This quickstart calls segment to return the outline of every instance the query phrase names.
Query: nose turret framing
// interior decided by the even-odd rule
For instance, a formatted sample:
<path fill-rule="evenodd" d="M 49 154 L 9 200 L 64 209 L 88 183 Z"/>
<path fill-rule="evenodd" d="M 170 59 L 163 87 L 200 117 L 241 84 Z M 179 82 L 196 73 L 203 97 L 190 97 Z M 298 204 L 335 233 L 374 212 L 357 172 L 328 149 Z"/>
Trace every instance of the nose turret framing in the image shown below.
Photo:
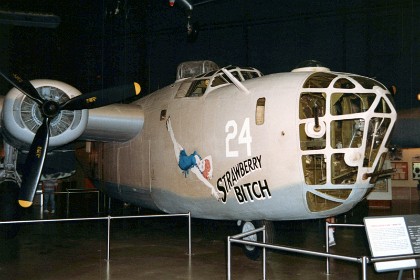
<path fill-rule="evenodd" d="M 302 87 L 299 99 L 299 131 L 302 168 L 305 185 L 304 190 L 308 208 L 312 212 L 320 212 L 330 210 L 343 204 L 351 195 L 356 195 L 362 198 L 373 184 L 377 178 L 376 174 L 380 173 L 387 151 L 386 144 L 396 119 L 396 112 L 393 105 L 391 95 L 383 85 L 374 80 L 364 77 L 348 74 L 317 72 L 308 77 Z"/>

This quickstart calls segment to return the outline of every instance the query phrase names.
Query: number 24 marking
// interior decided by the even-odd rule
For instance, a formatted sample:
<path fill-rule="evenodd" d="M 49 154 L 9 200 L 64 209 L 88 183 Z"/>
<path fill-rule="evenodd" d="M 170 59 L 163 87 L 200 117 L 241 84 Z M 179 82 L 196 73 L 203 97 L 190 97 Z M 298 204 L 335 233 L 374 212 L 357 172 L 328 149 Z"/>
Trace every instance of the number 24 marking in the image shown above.
<path fill-rule="evenodd" d="M 225 128 L 225 132 L 227 133 L 225 141 L 226 145 L 226 157 L 238 157 L 239 155 L 238 150 L 231 150 L 230 146 L 231 142 L 237 138 L 238 144 L 246 144 L 247 152 L 247 156 L 251 156 L 251 147 L 252 139 L 250 131 L 250 123 L 249 118 L 245 118 L 241 131 L 238 136 L 238 126 L 235 120 L 231 120 L 227 122 Z"/>

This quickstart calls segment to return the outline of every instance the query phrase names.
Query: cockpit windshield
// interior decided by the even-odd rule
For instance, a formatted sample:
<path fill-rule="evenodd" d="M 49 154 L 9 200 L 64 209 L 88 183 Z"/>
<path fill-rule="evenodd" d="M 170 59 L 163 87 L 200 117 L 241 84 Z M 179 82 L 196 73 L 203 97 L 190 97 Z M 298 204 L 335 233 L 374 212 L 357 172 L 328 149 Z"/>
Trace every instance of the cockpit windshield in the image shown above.
<path fill-rule="evenodd" d="M 201 97 L 206 93 L 223 86 L 231 84 L 232 82 L 223 71 L 220 69 L 205 73 L 204 73 L 193 78 L 185 80 L 181 85 L 176 95 L 176 98 L 189 97 Z M 263 76 L 261 72 L 254 68 L 248 67 L 243 68 L 231 66 L 224 68 L 227 70 L 238 80 L 242 82 L 243 81 Z"/>

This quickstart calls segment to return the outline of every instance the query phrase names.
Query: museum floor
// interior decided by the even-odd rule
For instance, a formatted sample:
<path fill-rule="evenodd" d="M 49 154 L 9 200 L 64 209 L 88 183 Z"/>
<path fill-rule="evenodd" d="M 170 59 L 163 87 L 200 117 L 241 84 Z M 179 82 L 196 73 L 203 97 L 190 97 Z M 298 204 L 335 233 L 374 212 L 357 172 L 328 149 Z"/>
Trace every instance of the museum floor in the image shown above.
<path fill-rule="evenodd" d="M 198 220 L 192 219 L 192 256 L 188 257 L 188 224 L 186 218 L 175 218 L 160 218 L 117 220 L 112 221 L 111 231 L 110 262 L 105 261 L 107 252 L 107 230 L 106 221 L 80 221 L 34 224 L 23 224 L 17 237 L 0 243 L 0 279 L 55 279 L 227 279 L 227 255 L 226 236 L 238 233 L 236 222 Z M 334 260 L 330 263 L 331 275 L 326 275 L 326 264 L 324 259 L 269 251 L 267 258 L 267 279 L 361 279 L 361 267 L 357 264 Z M 324 241 L 324 222 L 316 220 L 308 221 L 276 222 L 277 239 L 276 244 L 284 245 L 325 252 Z M 364 230 L 359 228 L 337 228 L 336 233 L 337 245 L 329 251 L 336 254 L 356 257 L 370 255 Z M 65 199 L 59 196 L 57 213 L 43 215 L 38 205 L 23 215 L 23 219 L 92 217 L 96 215 L 96 205 L 92 197 L 92 203 L 85 203 L 89 198 L 77 198 L 78 203 L 72 202 L 67 214 Z M 419 213 L 420 206 L 418 202 L 394 201 L 392 210 L 371 210 L 363 203 L 351 212 L 339 217 L 338 223 L 362 223 L 363 216 L 402 215 Z M 232 250 L 232 279 L 262 279 L 262 266 L 260 261 L 251 261 L 244 256 L 240 247 L 234 246 Z M 368 279 L 397 279 L 398 272 L 376 273 L 372 265 L 368 265 Z M 113 204 L 112 215 L 139 215 L 137 208 Z M 403 273 L 403 279 L 412 279 L 412 270 Z"/>

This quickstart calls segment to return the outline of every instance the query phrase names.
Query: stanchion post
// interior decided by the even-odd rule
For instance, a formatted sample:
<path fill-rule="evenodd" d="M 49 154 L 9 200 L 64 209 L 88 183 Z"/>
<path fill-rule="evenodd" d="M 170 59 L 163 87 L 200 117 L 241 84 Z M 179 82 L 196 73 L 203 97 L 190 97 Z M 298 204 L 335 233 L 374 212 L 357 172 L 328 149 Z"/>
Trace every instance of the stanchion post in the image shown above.
<path fill-rule="evenodd" d="M 264 245 L 263 250 L 263 280 L 266 280 L 266 248 Z M 266 227 L 264 224 L 263 229 L 263 236 L 262 240 L 265 245 L 266 243 Z"/>
<path fill-rule="evenodd" d="M 329 229 L 329 225 L 331 225 L 327 222 L 326 221 L 325 228 L 325 236 L 326 244 L 325 242 L 326 253 L 329 253 L 329 235 L 328 233 Z M 330 261 L 328 256 L 326 259 L 326 274 L 329 275 L 330 273 Z"/>
<path fill-rule="evenodd" d="M 231 245 L 230 236 L 228 236 L 227 239 L 227 270 L 227 280 L 231 280 Z"/>
<path fill-rule="evenodd" d="M 108 214 L 107 225 L 107 260 L 109 263 L 110 257 L 110 229 L 111 225 L 110 224 L 111 220 L 111 216 L 109 215 Z"/>
<path fill-rule="evenodd" d="M 362 275 L 363 273 L 362 278 L 363 280 L 367 280 L 367 262 L 368 258 L 365 256 L 363 256 L 362 259 Z"/>
<path fill-rule="evenodd" d="M 191 256 L 191 212 L 188 212 L 188 223 L 189 239 L 189 256 Z"/>

